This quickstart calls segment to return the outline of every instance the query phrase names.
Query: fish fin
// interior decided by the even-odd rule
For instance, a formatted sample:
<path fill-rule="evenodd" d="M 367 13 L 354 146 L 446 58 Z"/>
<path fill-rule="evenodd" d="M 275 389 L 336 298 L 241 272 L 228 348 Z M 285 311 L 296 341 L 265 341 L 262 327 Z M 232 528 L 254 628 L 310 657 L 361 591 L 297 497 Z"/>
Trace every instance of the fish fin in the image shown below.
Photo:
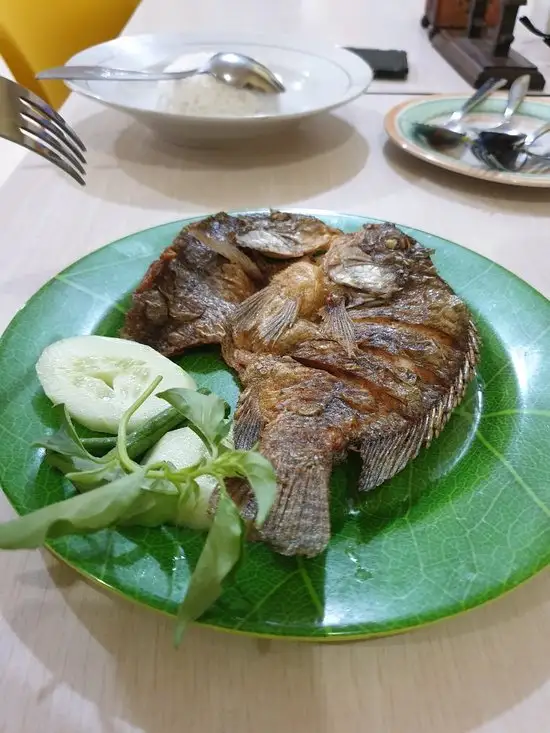
<path fill-rule="evenodd" d="M 345 301 L 342 298 L 335 303 L 328 301 L 323 311 L 323 331 L 331 338 L 340 344 L 346 351 L 349 357 L 354 354 L 356 345 L 355 342 L 354 325 L 345 306 Z"/>
<path fill-rule="evenodd" d="M 257 397 L 248 389 L 243 392 L 240 399 L 234 424 L 234 443 L 236 449 L 245 450 L 250 450 L 259 441 L 262 424 L 261 414 Z"/>
<path fill-rule="evenodd" d="M 231 324 L 234 331 L 247 331 L 254 327 L 256 319 L 262 309 L 268 301 L 267 294 L 270 288 L 265 288 L 250 296 L 237 307 L 231 319 Z"/>
<path fill-rule="evenodd" d="M 361 445 L 360 450 L 363 465 L 358 484 L 359 491 L 367 491 L 375 488 L 402 470 L 418 453 L 424 442 L 426 435 L 426 419 L 413 423 L 409 429 L 392 433 L 382 438 L 365 440 Z"/>
<path fill-rule="evenodd" d="M 280 461 L 272 461 L 276 470 L 278 479 L 278 492 L 271 510 L 260 531 L 261 539 L 268 543 L 279 553 L 285 555 L 303 555 L 307 557 L 313 557 L 325 550 L 330 538 L 329 493 L 329 483 L 332 465 L 332 456 L 328 455 L 325 461 L 321 461 L 318 454 L 312 454 L 310 458 L 303 458 L 299 460 L 285 451 Z"/>
<path fill-rule="evenodd" d="M 299 304 L 296 299 L 279 297 L 280 303 L 275 304 L 272 291 L 268 287 L 251 296 L 240 305 L 235 312 L 232 319 L 232 326 L 234 331 L 249 331 L 256 327 L 259 338 L 267 343 L 274 342 L 283 335 L 283 333 L 295 323 L 299 309 Z M 266 315 L 261 312 L 265 307 Z"/>
<path fill-rule="evenodd" d="M 274 343 L 294 324 L 298 315 L 299 305 L 297 299 L 285 298 L 279 307 L 270 313 L 270 314 L 261 324 L 258 330 L 259 335 L 261 339 L 268 343 Z"/>
<path fill-rule="evenodd" d="M 439 435 L 450 418 L 453 410 L 462 400 L 468 385 L 474 375 L 479 352 L 479 338 L 474 324 L 470 323 L 468 342 L 468 350 L 463 365 L 450 389 L 442 395 L 438 401 L 424 417 L 403 430 L 394 432 L 383 438 L 365 440 L 361 445 L 360 449 L 363 465 L 358 487 L 361 492 L 375 488 L 401 471 L 408 463 L 416 457 L 423 446 L 428 447 L 432 440 Z"/>

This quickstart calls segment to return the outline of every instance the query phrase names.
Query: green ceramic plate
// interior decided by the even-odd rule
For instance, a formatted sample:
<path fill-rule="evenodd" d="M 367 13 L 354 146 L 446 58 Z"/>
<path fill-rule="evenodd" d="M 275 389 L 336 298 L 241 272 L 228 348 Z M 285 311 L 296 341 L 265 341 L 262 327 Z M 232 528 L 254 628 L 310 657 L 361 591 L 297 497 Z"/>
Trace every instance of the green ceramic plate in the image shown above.
<path fill-rule="evenodd" d="M 388 112 L 385 119 L 386 134 L 401 148 L 412 155 L 438 167 L 479 179 L 511 185 L 539 188 L 550 188 L 550 169 L 540 173 L 531 173 L 491 170 L 475 158 L 467 146 L 459 146 L 443 150 L 435 150 L 426 143 L 416 137 L 414 133 L 414 123 L 425 123 L 438 124 L 447 120 L 449 116 L 463 105 L 469 95 L 433 95 L 426 98 L 415 99 L 402 103 Z M 550 121 L 550 103 L 542 100 L 531 100 L 522 104 L 519 114 L 513 118 L 516 128 L 526 133 L 530 133 Z M 479 106 L 468 116 L 467 121 L 474 128 L 494 127 L 501 121 L 507 98 L 507 94 L 496 94 Z M 547 154 L 550 146 L 550 137 L 542 137 L 532 151 Z"/>
<path fill-rule="evenodd" d="M 499 266 L 457 245 L 416 230 L 407 229 L 420 242 L 435 249 L 438 270 L 469 303 L 484 339 L 479 377 L 440 438 L 393 480 L 366 496 L 357 497 L 355 489 L 359 466 L 354 459 L 335 470 L 332 485 L 332 539 L 327 552 L 312 561 L 280 557 L 261 544 L 249 544 L 247 556 L 233 583 L 203 618 L 204 623 L 225 629 L 269 636 L 335 640 L 401 631 L 458 613 L 501 595 L 543 568 L 550 560 L 550 390 L 550 304 L 540 294 Z M 126 237 L 78 261 L 42 288 L 17 315 L 0 341 L 0 483 L 17 512 L 24 513 L 66 496 L 72 489 L 57 473 L 42 463 L 42 455 L 31 442 L 52 428 L 52 410 L 37 381 L 33 367 L 42 349 L 55 339 L 80 334 L 117 335 L 131 293 L 149 263 L 172 239 L 183 223 L 175 222 Z M 135 601 L 172 614 L 183 595 L 204 538 L 194 531 L 168 528 L 112 530 L 85 537 L 74 536 L 50 543 L 56 554 L 79 571 Z M 180 361 L 201 385 L 207 385 L 234 405 L 240 388 L 214 348 L 191 351 Z M 367 221 L 357 216 L 322 215 L 329 224 L 352 232 Z"/>

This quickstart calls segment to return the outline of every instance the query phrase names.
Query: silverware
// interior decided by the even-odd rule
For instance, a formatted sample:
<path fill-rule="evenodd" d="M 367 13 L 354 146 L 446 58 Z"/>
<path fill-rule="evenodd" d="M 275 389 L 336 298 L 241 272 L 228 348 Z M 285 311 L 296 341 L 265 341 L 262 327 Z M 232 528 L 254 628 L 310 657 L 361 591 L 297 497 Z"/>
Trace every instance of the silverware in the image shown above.
<path fill-rule="evenodd" d="M 15 82 L 0 76 L 0 137 L 6 139 L 34 152 L 60 168 L 81 185 L 85 185 L 85 158 L 83 153 L 87 150 L 81 140 L 54 109 L 38 96 Z"/>
<path fill-rule="evenodd" d="M 516 154 L 519 152 L 529 152 L 529 148 L 540 138 L 550 132 L 550 122 L 546 122 L 540 127 L 531 133 L 527 134 L 526 133 L 508 134 L 503 135 L 492 130 L 484 130 L 479 132 L 477 140 L 490 152 L 506 154 Z"/>
<path fill-rule="evenodd" d="M 491 78 L 484 83 L 463 105 L 460 109 L 451 114 L 448 120 L 440 124 L 420 123 L 414 123 L 413 132 L 422 138 L 433 147 L 439 148 L 452 146 L 469 141 L 468 130 L 463 122 L 464 118 L 493 92 L 499 89 L 506 84 L 506 80 Z"/>
<path fill-rule="evenodd" d="M 506 156 L 490 150 L 483 146 L 478 139 L 472 143 L 471 148 L 473 154 L 479 161 L 489 168 L 502 172 L 520 172 L 532 174 L 540 174 L 550 171 L 550 157 L 527 152 L 519 152 L 513 156 Z"/>
<path fill-rule="evenodd" d="M 514 127 L 513 122 L 513 118 L 519 109 L 527 94 L 529 89 L 530 78 L 528 74 L 516 79 L 511 86 L 506 106 L 502 116 L 502 121 L 490 130 L 495 138 L 498 135 L 503 136 L 521 134 Z"/>
<path fill-rule="evenodd" d="M 101 66 L 64 66 L 51 68 L 40 72 L 36 75 L 36 79 L 45 80 L 59 79 L 64 80 L 130 81 L 161 81 L 185 79 L 198 74 L 207 74 L 225 84 L 238 88 L 247 88 L 267 93 L 280 93 L 285 91 L 284 85 L 267 67 L 250 57 L 235 53 L 218 53 L 213 55 L 203 67 L 183 71 L 163 72 L 114 69 Z"/>

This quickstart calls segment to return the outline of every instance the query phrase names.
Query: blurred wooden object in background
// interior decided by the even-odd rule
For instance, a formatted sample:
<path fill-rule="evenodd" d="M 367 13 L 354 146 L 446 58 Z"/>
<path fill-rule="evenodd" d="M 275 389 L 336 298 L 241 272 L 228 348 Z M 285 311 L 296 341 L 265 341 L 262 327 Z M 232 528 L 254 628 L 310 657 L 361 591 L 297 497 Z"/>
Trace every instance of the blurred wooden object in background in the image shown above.
<path fill-rule="evenodd" d="M 62 82 L 39 82 L 34 77 L 38 71 L 45 68 L 64 64 L 73 54 L 87 47 L 110 39 L 118 35 L 129 19 L 140 0 L 50 0 L 37 2 L 37 0 L 0 0 L 0 52 L 18 82 L 48 101 L 56 108 L 62 104 L 69 92 Z"/>
<path fill-rule="evenodd" d="M 478 88 L 490 78 L 506 78 L 508 87 L 519 77 L 525 75 L 530 76 L 530 90 L 539 91 L 544 90 L 545 80 L 537 67 L 511 48 L 513 42 L 517 16 L 520 7 L 526 5 L 527 0 L 499 0 L 495 3 L 490 0 L 428 0 L 427 10 L 431 12 L 430 16 L 424 15 L 421 22 L 423 27 L 430 28 L 429 37 L 434 47 L 457 72 L 471 85 Z M 467 25 L 460 28 L 438 26 L 439 21 L 457 22 L 464 6 L 467 13 Z M 498 11 L 498 22 L 495 28 L 489 26 L 488 21 L 491 3 L 493 12 Z"/>
<path fill-rule="evenodd" d="M 424 28 L 430 27 L 433 29 L 448 29 L 459 30 L 468 28 L 470 8 L 470 0 L 426 0 L 425 12 L 422 22 Z M 488 27 L 493 27 L 498 24 L 500 16 L 500 0 L 488 0 L 487 9 L 485 16 L 485 22 Z"/>

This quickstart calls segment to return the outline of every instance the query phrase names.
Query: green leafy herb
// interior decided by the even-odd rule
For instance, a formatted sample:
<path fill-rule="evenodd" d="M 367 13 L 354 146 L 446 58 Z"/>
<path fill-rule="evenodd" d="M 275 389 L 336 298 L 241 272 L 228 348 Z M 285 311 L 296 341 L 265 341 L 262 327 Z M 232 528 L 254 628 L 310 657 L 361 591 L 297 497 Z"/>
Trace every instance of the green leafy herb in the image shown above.
<path fill-rule="evenodd" d="M 91 492 L 84 493 L 42 508 L 6 523 L 0 526 L 0 548 L 5 549 L 34 548 L 43 545 L 46 540 L 63 536 L 67 534 L 91 532 L 111 526 L 117 522 L 139 497 L 146 469 L 142 469 Z"/>
<path fill-rule="evenodd" d="M 128 436 L 127 427 L 133 414 L 154 391 L 160 382 L 159 376 L 126 412 L 121 419 L 115 446 L 101 456 L 91 455 L 76 430 L 64 406 L 57 407 L 61 426 L 55 434 L 40 441 L 49 462 L 64 473 L 82 493 L 38 510 L 0 526 L 0 548 L 10 549 L 39 547 L 47 540 L 68 534 L 91 532 L 116 524 L 154 527 L 163 524 L 181 524 L 187 511 L 187 501 L 198 493 L 197 479 L 208 474 L 217 480 L 219 488 L 213 521 L 178 614 L 175 639 L 178 645 L 189 622 L 199 617 L 221 594 L 223 581 L 235 570 L 242 556 L 246 527 L 235 504 L 227 492 L 224 479 L 238 476 L 248 480 L 255 494 L 258 509 L 255 524 L 259 527 L 267 515 L 275 498 L 276 480 L 272 465 L 256 451 L 233 450 L 225 439 L 231 428 L 226 402 L 217 396 L 184 389 L 170 389 L 158 395 L 173 406 L 148 424 Z M 166 461 L 142 466 L 133 460 L 147 450 L 167 432 L 185 421 L 203 441 L 208 453 L 196 464 L 179 470 Z"/>
<path fill-rule="evenodd" d="M 237 508 L 226 492 L 222 489 L 219 499 L 213 523 L 194 571 L 184 600 L 179 609 L 175 633 L 175 644 L 180 645 L 185 630 L 190 622 L 200 617 L 216 600 L 222 593 L 222 581 L 227 577 L 238 561 L 241 554 L 242 522 Z"/>
<path fill-rule="evenodd" d="M 264 523 L 275 498 L 276 486 L 273 467 L 269 461 L 258 452 L 252 451 L 232 450 L 224 453 L 219 457 L 217 464 L 225 476 L 240 476 L 248 480 L 254 492 L 257 505 L 257 513 L 255 521 L 258 526 Z"/>
<path fill-rule="evenodd" d="M 95 457 L 90 454 L 86 449 L 83 444 L 75 429 L 69 414 L 64 405 L 58 405 L 53 408 L 54 414 L 56 414 L 60 423 L 60 427 L 54 435 L 45 437 L 36 443 L 38 445 L 69 458 L 78 458 L 95 462 Z"/>
<path fill-rule="evenodd" d="M 209 447 L 210 451 L 215 453 L 220 441 L 228 434 L 231 422 L 226 422 L 225 415 L 227 406 L 224 400 L 213 394 L 204 395 L 192 390 L 181 388 L 174 388 L 156 395 L 168 402 L 185 417 L 189 420 L 189 425 Z"/>

